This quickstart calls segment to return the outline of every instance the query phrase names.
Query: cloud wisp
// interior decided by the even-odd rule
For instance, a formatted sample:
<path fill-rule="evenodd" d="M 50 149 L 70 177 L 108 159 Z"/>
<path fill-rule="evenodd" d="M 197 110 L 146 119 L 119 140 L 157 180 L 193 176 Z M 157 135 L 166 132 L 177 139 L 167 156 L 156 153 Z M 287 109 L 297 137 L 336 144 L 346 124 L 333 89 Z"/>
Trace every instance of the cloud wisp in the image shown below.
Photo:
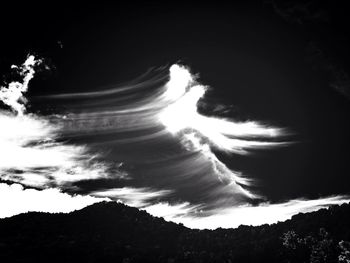
<path fill-rule="evenodd" d="M 39 60 L 35 60 L 34 56 L 29 56 L 22 66 L 13 66 L 12 68 L 18 69 L 21 77 L 23 78 L 23 82 L 12 82 L 6 87 L 1 87 L 0 92 L 1 96 L 0 99 L 5 105 L 9 106 L 11 111 L 0 110 L 0 121 L 1 125 L 0 138 L 1 149 L 0 150 L 0 179 L 4 181 L 16 182 L 24 185 L 38 188 L 59 187 L 65 188 L 70 186 L 74 182 L 91 179 L 102 178 L 107 176 L 107 171 L 110 167 L 102 161 L 97 160 L 98 155 L 91 153 L 87 147 L 83 145 L 76 145 L 58 141 L 60 130 L 60 126 L 51 122 L 48 117 L 36 115 L 30 113 L 26 114 L 23 94 L 28 90 L 29 81 L 34 77 L 34 66 L 41 62 Z"/>
<path fill-rule="evenodd" d="M 3 191 L 1 198 L 9 200 L 14 207 L 10 209 L 8 203 L 0 206 L 0 216 L 7 216 L 31 210 L 65 212 L 82 207 L 101 200 L 115 200 L 143 209 L 156 216 L 161 216 L 168 220 L 184 223 L 187 227 L 202 228 L 235 227 L 241 224 L 260 224 L 286 220 L 293 214 L 311 211 L 333 204 L 339 204 L 350 200 L 346 195 L 310 200 L 293 200 L 279 204 L 268 203 L 263 197 L 250 189 L 254 182 L 247 175 L 237 171 L 219 158 L 218 152 L 232 159 L 238 155 L 246 155 L 256 149 L 269 149 L 288 145 L 285 138 L 289 131 L 254 121 L 239 122 L 233 119 L 224 118 L 215 110 L 216 116 L 206 116 L 200 112 L 200 102 L 205 99 L 208 87 L 201 84 L 188 68 L 175 64 L 168 69 L 152 70 L 126 85 L 102 91 L 52 95 L 38 98 L 37 102 L 43 101 L 65 106 L 63 111 L 58 105 L 56 114 L 44 115 L 26 112 L 24 95 L 35 72 L 34 68 L 40 61 L 30 55 L 22 66 L 13 66 L 22 78 L 22 82 L 12 82 L 5 87 L 0 87 L 0 101 L 10 109 L 0 111 L 0 161 L 0 186 Z M 52 211 L 38 196 L 52 201 Z M 36 188 L 26 190 L 21 186 Z M 37 202 L 38 206 L 27 203 Z"/>
<path fill-rule="evenodd" d="M 153 187 L 162 189 L 169 186 L 175 191 L 184 191 L 184 188 L 195 187 L 206 192 L 193 197 L 195 202 L 207 202 L 206 197 L 221 198 L 225 196 L 235 202 L 240 202 L 245 199 L 260 198 L 257 194 L 244 187 L 251 185 L 251 180 L 230 168 L 217 157 L 213 150 L 219 150 L 229 155 L 234 154 L 247 155 L 251 149 L 278 147 L 287 143 L 275 140 L 287 133 L 284 129 L 263 125 L 253 121 L 239 122 L 226 118 L 205 116 L 199 113 L 198 102 L 204 98 L 207 87 L 199 83 L 186 67 L 175 64 L 170 67 L 168 72 L 163 70 L 152 71 L 126 86 L 103 91 L 71 94 L 61 94 L 49 96 L 50 99 L 60 100 L 72 110 L 66 113 L 63 118 L 54 117 L 55 121 L 64 126 L 60 133 L 71 139 L 84 137 L 89 138 L 93 137 L 96 146 L 111 152 L 108 157 L 134 167 L 134 179 L 143 187 Z M 79 108 L 73 103 L 79 100 Z M 143 173 L 143 181 L 138 174 Z"/>
<path fill-rule="evenodd" d="M 298 199 L 292 200 L 282 203 L 270 204 L 272 203 L 261 203 L 258 205 L 254 205 L 248 204 L 231 207 L 216 209 L 209 214 L 202 210 L 197 206 L 192 206 L 188 203 L 171 204 L 167 203 L 159 203 L 143 208 L 152 215 L 163 217 L 168 221 L 172 221 L 177 223 L 181 223 L 190 228 L 197 229 L 235 228 L 241 225 L 249 225 L 256 226 L 266 224 L 271 224 L 291 219 L 292 216 L 301 213 L 306 213 L 311 212 L 334 205 L 337 205 L 350 202 L 350 196 L 333 196 L 314 200 Z"/>

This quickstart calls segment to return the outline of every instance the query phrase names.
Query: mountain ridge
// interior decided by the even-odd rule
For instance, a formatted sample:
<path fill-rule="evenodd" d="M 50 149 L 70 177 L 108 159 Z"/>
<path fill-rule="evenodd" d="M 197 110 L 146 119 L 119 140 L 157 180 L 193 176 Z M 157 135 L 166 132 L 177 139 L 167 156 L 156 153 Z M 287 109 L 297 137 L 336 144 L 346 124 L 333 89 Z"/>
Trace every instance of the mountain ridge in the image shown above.
<path fill-rule="evenodd" d="M 67 214 L 59 213 L 54 214 L 38 212 L 29 212 L 0 220 L 0 262 L 147 262 L 304 262 L 299 260 L 309 259 L 319 242 L 330 241 L 328 248 L 331 260 L 319 262 L 341 262 L 337 259 L 342 252 L 339 242 L 350 240 L 350 204 L 336 205 L 313 212 L 295 215 L 289 220 L 269 225 L 253 226 L 242 225 L 234 229 L 226 229 L 204 230 L 190 229 L 180 224 L 166 221 L 162 218 L 150 216 L 147 212 L 115 202 L 101 202 Z M 289 244 L 294 244 L 296 249 L 290 249 Z"/>

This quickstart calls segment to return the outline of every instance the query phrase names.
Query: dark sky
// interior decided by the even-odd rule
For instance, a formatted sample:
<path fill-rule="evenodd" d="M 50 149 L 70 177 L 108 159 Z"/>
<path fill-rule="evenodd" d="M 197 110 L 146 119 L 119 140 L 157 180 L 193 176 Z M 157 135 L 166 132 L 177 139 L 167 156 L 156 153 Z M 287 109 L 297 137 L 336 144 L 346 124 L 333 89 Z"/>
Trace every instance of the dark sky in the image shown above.
<path fill-rule="evenodd" d="M 257 120 L 286 128 L 293 133 L 287 139 L 294 143 L 286 147 L 264 151 L 248 156 L 229 156 L 218 153 L 219 158 L 234 169 L 241 171 L 257 181 L 255 191 L 261 193 L 273 202 L 303 197 L 314 198 L 337 194 L 349 194 L 349 161 L 350 107 L 349 20 L 346 8 L 339 3 L 307 1 L 279 4 L 272 1 L 238 2 L 234 4 L 193 4 L 185 3 L 159 4 L 155 2 L 140 5 L 136 3 L 108 5 L 87 4 L 79 6 L 48 3 L 42 6 L 14 6 L 2 9 L 1 22 L 0 72 L 8 72 L 9 65 L 21 63 L 29 52 L 44 58 L 52 70 L 42 72 L 31 84 L 37 88 L 30 90 L 28 98 L 31 102 L 39 95 L 104 89 L 108 86 L 129 81 L 153 67 L 167 66 L 178 62 L 189 66 L 193 72 L 199 73 L 201 83 L 213 87 L 208 98 L 220 98 L 221 103 L 233 105 L 228 117 L 245 120 Z M 33 103 L 30 108 L 34 111 L 39 107 Z M 41 110 L 48 110 L 43 105 Z"/>

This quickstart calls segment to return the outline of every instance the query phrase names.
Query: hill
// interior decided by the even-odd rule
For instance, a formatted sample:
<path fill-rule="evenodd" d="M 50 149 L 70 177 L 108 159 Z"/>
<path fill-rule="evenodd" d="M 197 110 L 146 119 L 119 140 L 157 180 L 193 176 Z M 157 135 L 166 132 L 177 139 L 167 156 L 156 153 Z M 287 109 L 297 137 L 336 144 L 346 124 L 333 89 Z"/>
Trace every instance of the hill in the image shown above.
<path fill-rule="evenodd" d="M 241 226 L 235 229 L 197 230 L 190 229 L 178 224 L 168 222 L 161 218 L 156 218 L 143 211 L 115 202 L 102 202 L 68 214 L 55 214 L 31 212 L 0 220 L 0 262 L 153 262 L 288 262 L 350 262 L 350 225 L 350 204 L 335 206 L 310 213 L 293 216 L 291 220 L 271 225 L 253 226 Z"/>

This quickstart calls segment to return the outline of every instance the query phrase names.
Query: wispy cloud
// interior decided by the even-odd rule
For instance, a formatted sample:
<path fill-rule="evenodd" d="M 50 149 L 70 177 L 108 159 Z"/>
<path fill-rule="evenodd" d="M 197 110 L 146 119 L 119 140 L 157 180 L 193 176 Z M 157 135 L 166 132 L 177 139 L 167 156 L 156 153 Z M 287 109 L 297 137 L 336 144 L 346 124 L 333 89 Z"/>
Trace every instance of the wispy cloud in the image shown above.
<path fill-rule="evenodd" d="M 199 83 L 196 76 L 192 74 L 188 68 L 175 64 L 170 67 L 168 72 L 150 73 L 147 79 L 141 78 L 131 84 L 106 91 L 57 95 L 49 98 L 70 100 L 74 103 L 79 97 L 82 101 L 77 111 L 72 105 L 72 111 L 66 114 L 65 118 L 55 119 L 62 127 L 61 132 L 67 136 L 78 137 L 84 135 L 108 135 L 108 141 L 101 137 L 99 141 L 100 145 L 105 144 L 107 149 L 112 144 L 116 149 L 125 147 L 132 157 L 127 159 L 127 163 L 140 169 L 139 173 L 143 174 L 153 170 L 153 174 L 177 174 L 178 180 L 182 180 L 184 174 L 189 174 L 193 177 L 203 177 L 199 181 L 211 181 L 210 185 L 221 185 L 217 191 L 231 193 L 238 199 L 255 198 L 260 197 L 246 187 L 252 183 L 248 176 L 231 169 L 216 157 L 214 150 L 218 150 L 227 154 L 247 154 L 253 149 L 269 148 L 287 145 L 287 142 L 275 140 L 287 134 L 286 129 L 273 127 L 253 121 L 239 122 L 232 119 L 210 116 L 205 116 L 199 113 L 198 102 L 204 98 L 207 87 Z M 153 149 L 151 154 L 144 154 L 138 159 L 138 155 L 146 151 L 143 149 Z M 166 168 L 161 163 L 166 159 L 170 163 Z M 153 165 L 144 170 L 144 163 Z M 114 153 L 117 155 L 125 158 L 122 153 Z M 159 146 L 163 150 L 156 154 Z M 173 182 L 178 186 L 182 182 Z M 158 167 L 162 167 L 159 171 L 155 171 Z M 133 175 L 138 178 L 138 173 Z"/>
<path fill-rule="evenodd" d="M 0 178 L 4 180 L 8 180 L 24 184 L 29 186 L 42 187 L 57 185 L 62 186 L 76 181 L 103 178 L 108 176 L 108 165 L 102 162 L 97 160 L 97 155 L 89 153 L 88 149 L 84 146 L 71 145 L 55 141 L 57 134 L 58 128 L 43 118 L 33 115 L 15 116 L 0 111 L 0 120 L 2 127 L 0 134 L 0 141 L 1 145 L 0 154 Z"/>
<path fill-rule="evenodd" d="M 104 199 L 119 201 L 143 209 L 156 216 L 161 216 L 168 220 L 182 223 L 193 228 L 235 227 L 241 224 L 257 225 L 285 220 L 300 212 L 308 212 L 333 204 L 339 204 L 350 201 L 346 196 L 327 197 L 315 200 L 292 200 L 281 204 L 261 203 L 254 206 L 250 204 L 253 198 L 260 197 L 249 188 L 253 181 L 246 175 L 232 169 L 217 157 L 217 150 L 229 156 L 249 154 L 252 149 L 271 148 L 288 145 L 283 139 L 288 132 L 284 129 L 253 121 L 241 122 L 218 116 L 205 116 L 199 112 L 198 104 L 204 97 L 208 88 L 198 82 L 196 77 L 185 66 L 173 65 L 168 71 L 151 72 L 124 86 L 104 91 L 51 96 L 50 99 L 64 99 L 68 105 L 66 113 L 47 116 L 26 112 L 23 94 L 27 91 L 29 82 L 33 77 L 35 65 L 40 62 L 30 55 L 22 66 L 14 67 L 23 79 L 0 88 L 0 100 L 11 109 L 0 111 L 0 179 L 12 185 L 0 184 L 0 200 L 10 200 L 0 205 L 0 217 L 9 216 L 17 213 L 29 211 L 68 212 Z M 96 184 L 90 184 L 86 190 L 77 183 L 108 178 L 112 183 L 101 180 Z M 69 189 L 71 193 L 76 190 L 87 195 L 69 195 L 63 192 Z M 44 190 L 24 189 L 21 185 Z"/>
<path fill-rule="evenodd" d="M 89 194 L 92 196 L 103 197 L 107 197 L 113 200 L 120 201 L 130 206 L 141 208 L 146 206 L 158 199 L 168 195 L 173 192 L 169 190 L 156 190 L 149 188 L 140 188 L 124 187 L 122 188 L 114 188 L 106 190 L 100 191 L 96 191 Z"/>
<path fill-rule="evenodd" d="M 0 179 L 20 183 L 27 186 L 31 186 L 41 188 L 56 186 L 63 187 L 68 187 L 71 183 L 83 180 L 87 180 L 105 178 L 109 176 L 108 169 L 114 168 L 103 161 L 98 160 L 98 154 L 91 153 L 87 146 L 70 144 L 56 140 L 59 136 L 61 128 L 60 124 L 53 124 L 48 117 L 25 113 L 26 109 L 24 103 L 23 93 L 27 91 L 29 82 L 34 76 L 34 66 L 41 61 L 29 56 L 23 65 L 18 67 L 14 66 L 12 67 L 18 70 L 20 75 L 23 79 L 22 82 L 10 82 L 7 87 L 1 87 L 0 94 L 0 100 L 11 108 L 13 112 L 2 110 L 0 113 L 0 121 L 1 125 L 0 136 Z M 114 170 L 114 177 L 123 175 Z"/>
<path fill-rule="evenodd" d="M 167 220 L 183 224 L 189 228 L 202 229 L 231 228 L 235 228 L 241 225 L 250 225 L 255 226 L 265 224 L 271 224 L 290 219 L 293 215 L 315 211 L 333 205 L 337 205 L 350 202 L 350 196 L 334 196 L 325 198 L 310 200 L 299 199 L 277 204 L 263 203 L 255 206 L 247 204 L 245 205 L 234 206 L 230 208 L 219 208 L 209 212 L 207 211 L 202 211 L 199 206 L 192 206 L 188 203 L 173 204 L 165 203 L 159 203 L 144 208 L 146 211 L 155 216 L 159 216 L 163 217 Z"/>

